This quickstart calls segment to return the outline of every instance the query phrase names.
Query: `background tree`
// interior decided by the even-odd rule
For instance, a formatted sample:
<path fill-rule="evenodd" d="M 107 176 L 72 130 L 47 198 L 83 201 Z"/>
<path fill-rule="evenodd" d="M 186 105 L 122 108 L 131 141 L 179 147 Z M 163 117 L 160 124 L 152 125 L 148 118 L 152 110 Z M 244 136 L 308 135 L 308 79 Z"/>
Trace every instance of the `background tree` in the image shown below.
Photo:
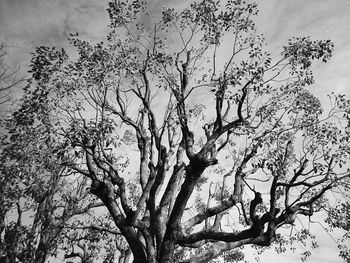
<path fill-rule="evenodd" d="M 310 218 L 324 209 L 328 192 L 348 184 L 349 172 L 344 168 L 348 158 L 349 124 L 350 102 L 344 96 L 332 95 L 330 110 L 324 113 L 318 99 L 306 89 L 313 83 L 311 67 L 313 60 L 327 61 L 331 56 L 333 48 L 331 41 L 312 40 L 307 37 L 290 39 L 276 60 L 265 51 L 264 37 L 257 33 L 253 19 L 259 13 L 256 4 L 238 0 L 221 3 L 209 0 L 193 3 L 182 11 L 165 8 L 158 20 L 147 15 L 145 3 L 138 1 L 113 1 L 109 3 L 110 30 L 105 43 L 93 43 L 80 39 L 77 34 L 70 36 L 70 43 L 77 49 L 77 59 L 70 59 L 65 51 L 47 47 L 38 47 L 33 55 L 31 70 L 33 77 L 25 92 L 21 106 L 15 114 L 16 121 L 28 127 L 49 126 L 43 133 L 54 132 L 53 143 L 60 145 L 52 162 L 86 178 L 91 195 L 102 202 L 113 221 L 112 229 L 125 238 L 135 262 L 207 262 L 220 256 L 233 261 L 242 259 L 243 254 L 239 249 L 245 246 L 268 247 L 275 242 L 284 240 L 282 227 L 293 225 L 297 217 Z M 301 229 L 297 239 L 304 240 L 311 235 L 307 229 Z"/>
<path fill-rule="evenodd" d="M 100 205 L 92 200 L 85 199 L 86 195 L 86 182 L 80 181 L 78 177 L 72 178 L 74 175 L 61 165 L 59 151 L 63 149 L 61 144 L 55 143 L 55 135 L 50 130 L 50 122 L 42 111 L 39 115 L 44 122 L 34 126 L 28 124 L 26 120 L 15 114 L 12 119 L 2 121 L 1 131 L 0 172 L 0 204 L 2 208 L 0 212 L 0 235 L 0 262 L 46 262 L 50 255 L 56 255 L 57 249 L 63 247 L 62 236 L 69 230 L 68 226 L 77 214 L 81 215 Z"/>
<path fill-rule="evenodd" d="M 0 104 L 2 104 L 8 101 L 9 100 L 10 90 L 17 86 L 18 86 L 19 83 L 23 82 L 24 78 L 20 78 L 17 76 L 18 70 L 19 69 L 11 69 L 11 67 L 7 65 L 6 60 L 7 52 L 7 48 L 8 48 L 4 43 L 0 43 Z"/>

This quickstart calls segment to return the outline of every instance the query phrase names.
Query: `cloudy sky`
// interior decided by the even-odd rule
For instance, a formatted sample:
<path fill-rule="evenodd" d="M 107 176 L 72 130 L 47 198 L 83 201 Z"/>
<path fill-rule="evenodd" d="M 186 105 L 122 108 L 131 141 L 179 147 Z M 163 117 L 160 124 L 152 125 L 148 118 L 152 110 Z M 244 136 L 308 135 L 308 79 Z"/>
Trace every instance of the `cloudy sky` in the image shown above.
<path fill-rule="evenodd" d="M 335 44 L 335 50 L 333 58 L 327 64 L 319 63 L 315 65 L 314 70 L 316 82 L 312 90 L 322 101 L 326 101 L 326 94 L 333 92 L 350 94 L 350 0 L 344 0 L 261 0 L 257 0 L 260 8 L 260 14 L 257 20 L 259 31 L 265 35 L 268 44 L 273 52 L 279 51 L 288 38 L 295 36 L 310 36 L 314 39 L 331 39 Z M 37 45 L 47 45 L 61 47 L 66 47 L 68 34 L 78 32 L 85 38 L 98 41 L 103 39 L 106 31 L 107 17 L 105 10 L 108 0 L 0 0 L 0 41 L 4 42 L 11 46 L 9 57 L 10 63 L 20 65 L 24 71 L 29 63 L 30 54 Z M 321 234 L 320 247 L 308 262 L 342 262 L 335 255 L 335 242 L 325 234 Z M 152 11 L 156 13 L 164 5 L 174 6 L 187 4 L 186 0 L 148 0 Z M 298 261 L 298 255 L 282 258 L 285 263 Z M 280 262 L 281 257 L 265 258 L 269 262 Z M 322 228 L 315 226 L 318 231 L 322 232 Z"/>
<path fill-rule="evenodd" d="M 315 39 L 331 39 L 335 44 L 335 51 L 333 59 L 327 64 L 318 63 L 315 68 L 316 83 L 312 90 L 324 99 L 327 93 L 331 91 L 350 94 L 350 14 L 350 0 L 295 0 L 291 1 L 271 0 L 258 0 L 260 14 L 257 20 L 259 31 L 264 34 L 272 51 L 280 50 L 283 44 L 292 36 L 310 36 Z M 79 32 L 83 36 L 93 40 L 101 40 L 106 30 L 107 17 L 105 10 L 108 0 L 0 0 L 0 40 L 14 47 L 10 51 L 10 60 L 20 65 L 24 68 L 28 65 L 29 53 L 33 51 L 34 47 L 40 45 L 54 45 L 60 47 L 67 46 L 67 37 L 69 33 Z M 187 4 L 187 0 L 148 0 L 153 13 L 159 11 L 162 5 L 174 6 Z"/>

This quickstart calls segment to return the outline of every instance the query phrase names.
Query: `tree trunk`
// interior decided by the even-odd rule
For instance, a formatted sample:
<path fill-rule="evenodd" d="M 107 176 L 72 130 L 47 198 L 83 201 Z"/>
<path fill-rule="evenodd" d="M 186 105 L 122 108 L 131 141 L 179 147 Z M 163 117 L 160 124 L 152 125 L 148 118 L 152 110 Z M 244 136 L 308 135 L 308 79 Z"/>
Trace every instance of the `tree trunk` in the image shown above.
<path fill-rule="evenodd" d="M 123 263 L 129 263 L 130 259 L 132 254 L 130 249 L 127 249 L 125 253 L 125 255 Z"/>
<path fill-rule="evenodd" d="M 37 263 L 45 263 L 45 261 L 47 257 L 47 251 L 48 251 L 47 247 L 44 243 L 40 241 L 40 242 L 37 249 L 36 250 L 35 254 L 35 258 L 34 262 Z"/>
<path fill-rule="evenodd" d="M 130 249 L 125 249 L 127 250 L 122 250 L 120 251 L 121 255 L 119 256 L 118 263 L 129 263 L 130 261 L 130 260 L 132 253 Z"/>
<path fill-rule="evenodd" d="M 203 173 L 206 167 L 202 160 L 198 158 L 191 160 L 190 164 L 186 168 L 186 177 L 184 182 L 174 204 L 174 207 L 169 219 L 169 221 L 167 225 L 167 229 L 165 233 L 163 243 L 161 247 L 161 252 L 159 256 L 159 262 L 164 263 L 172 263 L 174 260 L 174 254 L 176 242 L 176 236 L 180 231 L 181 218 L 186 207 L 188 199 L 189 199 L 198 180 Z"/>

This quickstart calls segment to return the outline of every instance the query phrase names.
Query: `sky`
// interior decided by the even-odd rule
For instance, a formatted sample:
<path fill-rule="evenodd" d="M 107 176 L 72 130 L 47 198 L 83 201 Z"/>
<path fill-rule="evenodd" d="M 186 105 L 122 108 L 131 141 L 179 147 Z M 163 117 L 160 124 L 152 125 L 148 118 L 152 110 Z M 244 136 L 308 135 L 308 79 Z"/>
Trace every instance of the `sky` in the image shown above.
<path fill-rule="evenodd" d="M 312 89 L 322 100 L 326 98 L 326 94 L 332 91 L 350 94 L 350 76 L 349 72 L 350 54 L 350 1 L 346 0 L 337 0 L 333 1 L 323 0 L 258 0 L 260 13 L 257 19 L 258 31 L 264 34 L 271 51 L 279 51 L 289 38 L 295 36 L 310 36 L 314 39 L 331 39 L 335 44 L 335 50 L 333 58 L 327 64 L 317 63 L 314 69 L 316 82 Z M 30 54 L 36 46 L 45 45 L 60 47 L 67 47 L 67 40 L 68 34 L 77 32 L 88 39 L 99 41 L 105 36 L 107 20 L 106 7 L 109 0 L 0 0 L 0 40 L 14 47 L 9 49 L 9 60 L 11 64 L 20 65 L 24 70 L 28 66 Z M 186 0 L 148 0 L 152 12 L 157 13 L 163 5 L 173 6 L 182 5 L 188 5 Z"/>
<path fill-rule="evenodd" d="M 327 95 L 331 92 L 350 94 L 350 0 L 295 0 L 291 1 L 285 0 L 257 0 L 260 12 L 256 22 L 259 32 L 264 34 L 271 52 L 278 54 L 289 38 L 301 36 L 309 36 L 313 39 L 331 39 L 335 45 L 334 57 L 327 63 L 316 63 L 314 67 L 315 83 L 311 88 L 312 92 L 326 103 Z M 107 27 L 107 14 L 105 10 L 107 6 L 108 0 L 0 0 L 0 41 L 10 46 L 9 50 L 8 63 L 12 65 L 19 65 L 24 73 L 29 65 L 30 53 L 34 51 L 35 47 L 41 45 L 55 46 L 60 48 L 68 46 L 67 38 L 69 33 L 79 32 L 82 37 L 95 41 L 103 40 Z M 314 226 L 321 236 L 320 242 L 321 246 L 311 257 L 308 262 L 342 262 L 336 255 L 335 242 L 325 234 L 321 227 Z M 164 4 L 173 7 L 187 4 L 186 0 L 148 0 L 151 12 L 157 13 Z M 298 255 L 284 255 L 271 257 L 269 253 L 261 262 L 283 262 L 287 263 L 299 261 Z"/>

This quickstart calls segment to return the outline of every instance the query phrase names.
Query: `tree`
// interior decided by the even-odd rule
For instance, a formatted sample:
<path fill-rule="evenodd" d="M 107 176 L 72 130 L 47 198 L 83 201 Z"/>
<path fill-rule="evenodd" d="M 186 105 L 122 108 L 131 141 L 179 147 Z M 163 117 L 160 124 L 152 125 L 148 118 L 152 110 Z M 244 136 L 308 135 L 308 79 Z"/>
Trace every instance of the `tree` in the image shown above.
<path fill-rule="evenodd" d="M 340 249 L 339 256 L 343 258 L 346 262 L 350 262 L 350 249 L 348 245 L 350 237 L 350 225 L 348 219 L 350 215 L 350 210 L 349 195 L 343 192 L 343 197 L 346 199 L 339 203 L 334 207 L 332 206 L 328 207 L 328 217 L 326 221 L 330 226 L 331 230 L 336 229 L 340 229 L 344 230 L 344 233 L 339 240 L 338 247 Z M 349 190 L 348 186 L 346 186 L 345 190 Z"/>
<path fill-rule="evenodd" d="M 1 192 L 0 203 L 2 208 L 0 214 L 1 226 L 0 230 L 1 236 L 0 240 L 1 262 L 14 262 L 18 259 L 22 262 L 45 262 L 49 255 L 55 252 L 57 241 L 63 228 L 63 223 L 66 219 L 70 204 L 61 202 L 61 198 L 66 195 L 64 188 L 64 179 L 60 178 L 64 175 L 64 169 L 57 163 L 50 144 L 46 133 L 42 136 L 37 136 L 43 127 L 16 127 L 13 121 L 3 121 L 0 158 Z"/>
<path fill-rule="evenodd" d="M 334 46 L 330 40 L 312 40 L 308 37 L 290 39 L 277 59 L 266 52 L 264 38 L 258 34 L 253 19 L 258 13 L 257 4 L 238 0 L 230 0 L 225 4 L 210 0 L 195 2 L 182 11 L 164 8 L 158 22 L 150 23 L 157 17 L 148 17 L 146 4 L 140 1 L 116 1 L 109 2 L 110 31 L 105 42 L 91 43 L 72 33 L 69 41 L 77 49 L 77 57 L 70 58 L 66 51 L 43 46 L 36 48 L 31 65 L 32 81 L 26 88 L 21 107 L 14 115 L 19 123 L 28 127 L 46 126 L 55 133 L 53 143 L 61 145 L 55 156 L 55 163 L 85 177 L 90 186 L 90 193 L 102 202 L 113 221 L 110 231 L 124 237 L 131 251 L 134 262 L 206 262 L 221 256 L 227 261 L 242 260 L 243 254 L 239 249 L 248 245 L 267 247 L 283 239 L 282 227 L 293 225 L 297 217 L 312 217 L 324 209 L 328 191 L 349 184 L 349 173 L 345 168 L 349 151 L 349 137 L 350 101 L 339 95 L 330 95 L 331 109 L 324 113 L 320 101 L 306 88 L 314 83 L 311 67 L 314 60 L 329 61 Z M 301 229 L 298 239 L 303 240 L 311 235 L 307 229 Z M 230 221 L 228 225 L 222 224 L 225 219 Z"/>
<path fill-rule="evenodd" d="M 56 254 L 65 245 L 61 238 L 69 230 L 67 226 L 75 222 L 74 217 L 88 212 L 99 205 L 91 199 L 86 199 L 86 181 L 77 178 L 73 180 L 69 178 L 71 174 L 60 162 L 58 153 L 62 146 L 54 141 L 55 133 L 50 131 L 50 124 L 45 113 L 41 113 L 41 118 L 47 121 L 35 126 L 28 125 L 20 116 L 15 114 L 12 119 L 6 119 L 1 122 L 0 163 L 0 203 L 1 207 L 0 216 L 0 262 L 9 262 L 44 263 L 51 256 Z"/>
<path fill-rule="evenodd" d="M 2 104 L 8 101 L 9 99 L 10 90 L 17 86 L 18 84 L 24 80 L 24 78 L 18 78 L 17 75 L 18 70 L 11 70 L 10 66 L 7 65 L 5 60 L 7 53 L 7 47 L 4 43 L 0 43 L 0 104 Z"/>

